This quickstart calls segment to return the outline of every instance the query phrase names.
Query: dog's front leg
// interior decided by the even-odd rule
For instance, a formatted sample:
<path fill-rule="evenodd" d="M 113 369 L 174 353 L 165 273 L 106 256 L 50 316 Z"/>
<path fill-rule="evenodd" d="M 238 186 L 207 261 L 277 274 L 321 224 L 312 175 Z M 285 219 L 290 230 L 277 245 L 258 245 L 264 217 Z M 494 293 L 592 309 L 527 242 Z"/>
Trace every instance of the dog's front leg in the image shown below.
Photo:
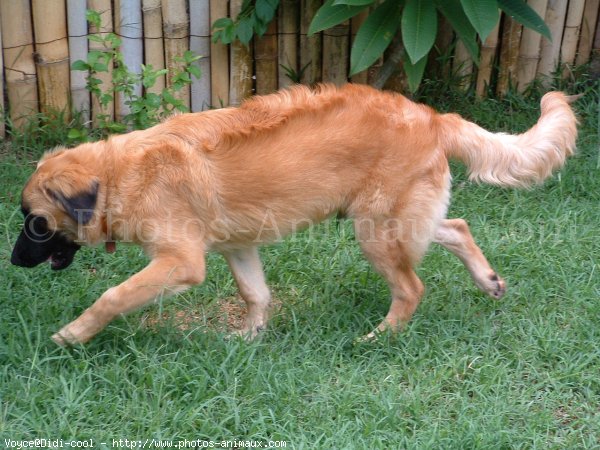
<path fill-rule="evenodd" d="M 205 275 L 205 264 L 203 252 L 194 258 L 179 258 L 172 255 L 155 257 L 148 266 L 119 285 L 109 289 L 77 319 L 64 327 L 51 337 L 58 345 L 85 343 L 104 328 L 111 321 L 119 315 L 124 314 L 139 308 L 158 298 L 181 291 L 189 287 L 203 282 Z"/>
<path fill-rule="evenodd" d="M 223 253 L 229 265 L 238 286 L 241 296 L 245 300 L 247 308 L 247 314 L 244 326 L 238 333 L 244 337 L 250 339 L 254 338 L 260 331 L 266 327 L 267 324 L 271 295 L 266 283 L 257 247 L 252 247 Z"/>

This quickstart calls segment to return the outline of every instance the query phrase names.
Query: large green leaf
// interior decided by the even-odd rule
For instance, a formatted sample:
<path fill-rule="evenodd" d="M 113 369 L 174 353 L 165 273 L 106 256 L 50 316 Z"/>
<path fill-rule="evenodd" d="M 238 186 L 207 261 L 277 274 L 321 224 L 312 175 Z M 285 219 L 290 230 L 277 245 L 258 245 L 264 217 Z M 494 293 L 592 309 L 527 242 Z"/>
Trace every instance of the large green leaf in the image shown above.
<path fill-rule="evenodd" d="M 343 22 L 354 16 L 366 8 L 368 5 L 349 6 L 351 5 L 334 5 L 334 0 L 327 0 L 316 13 L 309 27 L 308 34 L 310 35 L 328 28 L 330 28 Z"/>
<path fill-rule="evenodd" d="M 427 62 L 427 54 L 414 64 L 408 58 L 405 53 L 403 68 L 407 76 L 407 80 L 409 85 L 409 90 L 414 93 L 418 88 L 422 79 Z"/>
<path fill-rule="evenodd" d="M 469 52 L 473 60 L 478 64 L 479 62 L 479 47 L 476 38 L 476 31 L 465 14 L 460 3 L 460 0 L 436 0 L 437 8 L 448 21 Z"/>
<path fill-rule="evenodd" d="M 542 18 L 528 5 L 522 0 L 498 0 L 499 7 L 507 14 L 523 25 L 536 31 L 551 40 L 552 40 L 551 32 Z"/>
<path fill-rule="evenodd" d="M 497 0 L 461 0 L 464 12 L 479 35 L 483 42 L 495 26 L 499 19 L 498 5 Z"/>
<path fill-rule="evenodd" d="M 335 5 L 368 5 L 372 4 L 376 0 L 336 0 L 332 3 Z"/>
<path fill-rule="evenodd" d="M 408 0 L 403 12 L 401 22 L 401 28 L 404 47 L 411 61 L 416 63 L 421 60 L 424 55 L 426 55 L 434 44 L 437 31 L 437 16 L 434 4 L 431 0 Z"/>
<path fill-rule="evenodd" d="M 400 24 L 401 11 L 402 1 L 396 0 L 387 0 L 377 7 L 367 18 L 358 31 L 353 44 L 351 54 L 351 64 L 350 75 L 357 73 L 369 67 L 384 51 L 388 47 Z"/>

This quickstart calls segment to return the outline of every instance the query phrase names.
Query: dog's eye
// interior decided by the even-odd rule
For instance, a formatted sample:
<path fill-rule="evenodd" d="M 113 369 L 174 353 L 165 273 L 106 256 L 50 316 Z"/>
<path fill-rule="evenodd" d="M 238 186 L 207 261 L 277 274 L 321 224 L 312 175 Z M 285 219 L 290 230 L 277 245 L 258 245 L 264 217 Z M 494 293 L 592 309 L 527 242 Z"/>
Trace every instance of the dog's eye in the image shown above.
<path fill-rule="evenodd" d="M 29 234 L 34 236 L 39 237 L 43 236 L 48 233 L 48 229 L 47 222 L 45 218 L 40 216 L 31 216 L 31 215 L 26 218 L 25 227 Z"/>

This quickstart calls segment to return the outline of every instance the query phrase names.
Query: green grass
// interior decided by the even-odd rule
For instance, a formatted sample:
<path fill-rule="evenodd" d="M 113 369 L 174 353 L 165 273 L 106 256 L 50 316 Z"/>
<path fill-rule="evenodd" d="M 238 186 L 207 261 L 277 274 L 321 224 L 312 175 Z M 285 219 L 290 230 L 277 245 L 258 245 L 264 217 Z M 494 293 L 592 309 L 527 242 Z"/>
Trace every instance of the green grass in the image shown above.
<path fill-rule="evenodd" d="M 236 296 L 233 281 L 221 256 L 211 255 L 206 283 L 165 303 L 115 321 L 84 348 L 59 349 L 48 337 L 90 305 L 103 291 L 143 267 L 145 260 L 138 248 L 119 246 L 117 253 L 109 256 L 100 249 L 84 249 L 70 268 L 57 273 L 44 266 L 29 270 L 10 266 L 9 255 L 20 226 L 18 207 L 20 191 L 44 145 L 31 138 L 6 145 L 0 156 L 1 289 L 0 294 L 0 438 L 93 438 L 96 443 L 122 438 L 285 440 L 288 448 L 598 448 L 600 436 L 600 207 L 597 99 L 591 91 L 577 105 L 582 124 L 578 152 L 565 169 L 542 186 L 526 191 L 503 190 L 466 181 L 462 167 L 455 167 L 451 217 L 464 217 L 493 266 L 506 278 L 510 289 L 502 301 L 493 301 L 477 291 L 459 261 L 439 247 L 432 247 L 419 270 L 428 290 L 409 328 L 397 337 L 385 336 L 375 343 L 354 343 L 354 339 L 370 331 L 385 316 L 389 303 L 386 285 L 361 256 L 348 222 L 330 222 L 261 251 L 269 283 L 282 306 L 263 337 L 251 343 L 228 339 L 214 327 L 218 300 Z M 523 131 L 537 119 L 538 102 L 515 96 L 482 102 L 456 95 L 438 95 L 424 100 L 445 110 L 453 109 L 492 130 Z M 203 317 L 181 332 L 169 318 L 149 326 L 145 317 L 190 310 L 193 317 Z"/>

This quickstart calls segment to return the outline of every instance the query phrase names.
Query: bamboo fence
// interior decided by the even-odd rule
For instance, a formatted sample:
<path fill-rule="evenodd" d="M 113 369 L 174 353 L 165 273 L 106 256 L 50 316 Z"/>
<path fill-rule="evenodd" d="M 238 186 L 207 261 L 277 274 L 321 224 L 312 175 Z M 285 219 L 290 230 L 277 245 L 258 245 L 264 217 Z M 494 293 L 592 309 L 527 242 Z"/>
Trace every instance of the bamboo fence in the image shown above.
<path fill-rule="evenodd" d="M 103 37 L 115 32 L 123 42 L 120 49 L 129 70 L 139 73 L 143 64 L 156 70 L 167 68 L 171 73 L 157 79 L 155 85 L 147 90 L 156 94 L 171 85 L 172 72 L 181 69 L 181 58 L 187 50 L 203 57 L 197 62 L 203 75 L 175 95 L 193 111 L 239 104 L 253 93 L 266 94 L 299 81 L 306 84 L 330 82 L 340 85 L 348 81 L 374 84 L 379 68 L 385 66 L 385 56 L 376 61 L 372 67 L 348 79 L 349 62 L 352 43 L 360 26 L 368 15 L 367 11 L 333 28 L 311 36 L 307 34 L 310 22 L 324 0 L 281 0 L 277 14 L 262 37 L 255 37 L 248 47 L 236 41 L 228 46 L 212 41 L 211 23 L 222 17 L 235 17 L 242 7 L 242 0 L 0 0 L 0 88 L 4 94 L 0 99 L 0 109 L 5 120 L 0 121 L 0 136 L 7 130 L 21 128 L 39 112 L 50 115 L 62 112 L 66 121 L 75 110 L 94 127 L 100 114 L 118 119 L 128 112 L 128 105 L 118 92 L 107 105 L 101 105 L 86 89 L 86 72 L 70 69 L 73 61 L 86 59 L 88 51 L 105 50 L 102 42 L 86 39 L 91 35 Z M 477 66 L 445 20 L 440 21 L 435 47 L 430 56 L 427 76 L 457 77 L 464 89 L 474 89 L 480 97 L 494 91 L 501 96 L 514 87 L 522 91 L 537 77 L 544 83 L 556 72 L 568 77 L 573 76 L 572 67 L 600 59 L 600 0 L 528 0 L 528 4 L 545 19 L 553 37 L 552 42 L 503 15 L 495 28 L 481 45 L 480 62 Z M 86 22 L 86 8 L 100 12 L 101 24 L 97 30 Z M 387 88 L 403 89 L 406 84 L 397 72 L 386 84 Z M 111 87 L 111 72 L 99 74 L 104 92 Z M 135 93 L 140 96 L 144 91 L 143 86 L 135 86 Z"/>

